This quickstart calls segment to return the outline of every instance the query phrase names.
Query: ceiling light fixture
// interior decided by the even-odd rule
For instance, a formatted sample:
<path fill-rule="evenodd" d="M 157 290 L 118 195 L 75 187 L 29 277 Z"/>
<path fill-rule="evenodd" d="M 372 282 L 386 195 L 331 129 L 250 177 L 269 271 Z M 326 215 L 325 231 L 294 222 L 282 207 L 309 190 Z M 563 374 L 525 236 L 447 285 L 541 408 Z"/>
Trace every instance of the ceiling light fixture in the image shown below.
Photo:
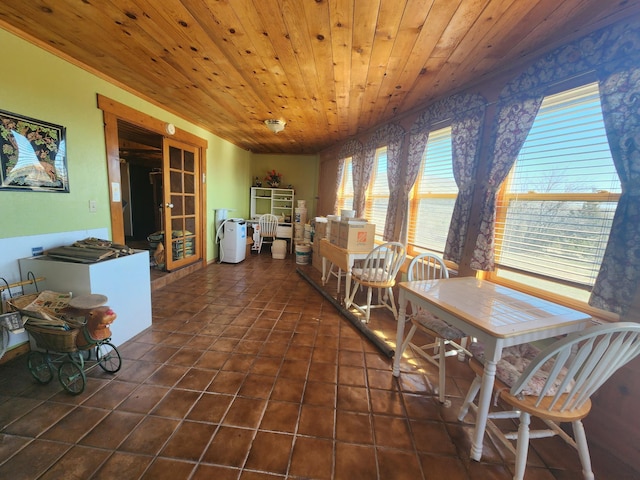
<path fill-rule="evenodd" d="M 264 121 L 265 125 L 274 133 L 278 133 L 284 130 L 286 123 L 286 122 L 276 119 L 269 119 Z"/>

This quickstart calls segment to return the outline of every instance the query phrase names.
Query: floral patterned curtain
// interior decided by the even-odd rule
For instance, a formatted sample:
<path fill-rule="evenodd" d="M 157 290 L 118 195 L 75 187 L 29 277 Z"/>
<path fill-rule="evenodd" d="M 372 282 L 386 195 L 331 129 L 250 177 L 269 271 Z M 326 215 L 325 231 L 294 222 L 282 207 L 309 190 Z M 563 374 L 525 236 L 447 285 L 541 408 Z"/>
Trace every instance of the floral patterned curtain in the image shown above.
<path fill-rule="evenodd" d="M 401 172 L 401 154 L 405 132 L 403 128 L 396 124 L 390 124 L 378 130 L 374 136 L 377 138 L 376 143 L 376 148 L 385 145 L 387 146 L 387 177 L 389 188 L 389 198 L 383 235 L 384 241 L 395 241 L 394 236 L 396 213 L 399 184 Z"/>
<path fill-rule="evenodd" d="M 452 126 L 452 162 L 454 178 L 458 187 L 458 193 L 452 214 L 449 231 L 444 251 L 443 257 L 456 263 L 460 263 L 467 234 L 473 197 L 482 130 L 486 106 L 486 101 L 481 95 L 460 95 Z"/>
<path fill-rule="evenodd" d="M 352 158 L 352 169 L 354 196 L 353 203 L 353 208 L 356 212 L 356 217 L 363 217 L 366 204 L 366 191 L 370 181 L 375 157 L 375 151 L 376 147 L 373 144 L 372 139 L 368 140 L 360 154 Z"/>
<path fill-rule="evenodd" d="M 410 134 L 407 161 L 404 178 L 399 181 L 400 187 L 398 195 L 399 197 L 396 201 L 398 208 L 396 215 L 396 223 L 399 219 L 401 223 L 400 241 L 406 244 L 408 232 L 408 223 L 409 193 L 413 187 L 419 173 L 422 159 L 428 141 L 429 135 L 428 125 L 425 129 L 425 121 L 420 121 L 425 114 L 422 114 L 413 126 Z"/>
<path fill-rule="evenodd" d="M 589 303 L 595 307 L 623 315 L 626 313 L 637 291 L 640 278 L 640 67 L 632 66 L 608 75 L 600 81 L 600 94 L 605 126 L 612 156 L 621 184 L 622 193 L 619 199 L 601 268 L 592 291 Z"/>
<path fill-rule="evenodd" d="M 388 166 L 390 161 L 398 163 L 404 135 L 404 130 L 398 124 L 387 124 L 376 130 L 366 143 L 363 150 L 362 161 L 358 169 L 359 182 L 358 184 L 359 192 L 356 191 L 356 167 L 354 163 L 353 167 L 354 187 L 354 204 L 353 209 L 356 210 L 356 215 L 360 217 L 364 215 L 366 203 L 365 194 L 370 181 L 375 160 L 375 155 L 376 149 L 382 146 L 387 146 L 387 156 Z"/>
<path fill-rule="evenodd" d="M 338 192 L 343 178 L 346 158 L 352 157 L 352 164 L 357 156 L 361 155 L 362 149 L 362 143 L 355 139 L 351 139 L 344 144 L 341 148 L 338 155 L 338 165 L 336 179 L 336 186 L 335 191 Z M 336 193 L 333 212 L 338 215 L 338 196 Z"/>
<path fill-rule="evenodd" d="M 471 261 L 471 267 L 477 270 L 494 270 L 494 245 L 496 202 L 497 191 L 511 169 L 534 121 L 543 99 L 543 93 L 541 89 L 519 95 L 509 97 L 498 104 L 494 129 L 492 155 L 484 188 L 485 193 L 480 218 L 480 229 Z"/>

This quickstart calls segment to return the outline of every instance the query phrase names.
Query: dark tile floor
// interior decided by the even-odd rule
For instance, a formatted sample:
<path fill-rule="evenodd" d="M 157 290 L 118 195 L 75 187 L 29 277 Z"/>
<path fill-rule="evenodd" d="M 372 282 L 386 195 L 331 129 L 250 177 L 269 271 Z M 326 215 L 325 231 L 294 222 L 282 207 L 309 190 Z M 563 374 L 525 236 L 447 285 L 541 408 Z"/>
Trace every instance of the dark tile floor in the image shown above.
<path fill-rule="evenodd" d="M 450 358 L 446 389 L 452 404 L 448 409 L 438 403 L 431 386 L 437 383 L 437 371 L 414 358 L 404 358 L 401 379 L 391 377 L 391 361 L 297 273 L 293 260 L 275 260 L 263 253 L 236 265 L 211 265 L 153 292 L 153 326 L 118 348 L 123 358 L 122 370 L 112 375 L 95 368 L 89 372 L 85 391 L 76 397 L 64 392 L 57 381 L 41 386 L 30 376 L 24 356 L 0 366 L 0 479 L 240 479 L 244 480 L 289 479 L 511 479 L 513 458 L 486 437 L 482 462 L 469 461 L 471 425 L 456 421 L 456 412 L 472 376 L 466 364 Z M 578 456 L 559 439 L 533 440 L 526 479 L 580 479 Z M 591 449 L 597 479 L 639 478 L 637 474 L 596 448 Z M 370 327 L 393 345 L 394 323 L 389 313 L 374 312 Z M 317 281 L 320 275 L 310 266 L 302 266 Z"/>

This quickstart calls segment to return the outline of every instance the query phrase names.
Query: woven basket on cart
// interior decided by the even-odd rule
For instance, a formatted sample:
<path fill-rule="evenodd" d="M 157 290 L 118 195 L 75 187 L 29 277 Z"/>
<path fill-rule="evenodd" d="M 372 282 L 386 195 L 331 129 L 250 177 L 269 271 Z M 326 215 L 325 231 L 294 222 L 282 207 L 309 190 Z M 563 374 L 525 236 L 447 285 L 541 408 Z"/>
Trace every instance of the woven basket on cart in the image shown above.
<path fill-rule="evenodd" d="M 20 312 L 23 317 L 24 325 L 25 329 L 30 333 L 39 348 L 47 350 L 66 353 L 77 351 L 76 340 L 77 336 L 83 324 L 78 319 L 68 318 L 56 311 L 49 309 L 34 310 L 25 310 L 33 301 L 37 299 L 40 293 L 34 293 L 13 298 L 8 301 L 9 306 L 15 310 Z"/>
<path fill-rule="evenodd" d="M 23 295 L 11 298 L 6 302 L 14 311 L 18 311 L 22 312 L 25 307 L 26 307 L 35 300 L 36 300 L 40 293 L 35 293 L 33 294 Z"/>
<path fill-rule="evenodd" d="M 76 328 L 65 330 L 31 325 L 27 322 L 24 327 L 30 334 L 36 342 L 37 346 L 42 349 L 52 351 L 65 353 L 70 352 L 75 352 L 77 349 L 76 342 L 76 338 L 80 330 Z"/>
<path fill-rule="evenodd" d="M 12 298 L 7 302 L 9 306 L 23 315 L 32 318 L 34 323 L 45 323 L 50 325 L 63 326 L 65 325 L 65 321 L 58 312 L 50 308 L 28 309 L 26 308 L 40 296 L 40 292 L 32 294 L 24 295 Z"/>

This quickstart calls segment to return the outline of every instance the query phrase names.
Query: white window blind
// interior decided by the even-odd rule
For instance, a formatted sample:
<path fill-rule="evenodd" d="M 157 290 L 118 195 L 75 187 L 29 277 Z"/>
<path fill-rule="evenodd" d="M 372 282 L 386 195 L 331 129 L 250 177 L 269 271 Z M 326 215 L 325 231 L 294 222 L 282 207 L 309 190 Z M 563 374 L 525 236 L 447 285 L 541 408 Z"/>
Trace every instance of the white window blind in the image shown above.
<path fill-rule="evenodd" d="M 344 170 L 340 187 L 338 193 L 338 211 L 335 213 L 339 215 L 342 209 L 352 210 L 353 206 L 353 198 L 354 194 L 353 189 L 352 164 L 352 157 L 345 158 Z"/>
<path fill-rule="evenodd" d="M 423 157 L 420 172 L 411 194 L 410 203 L 408 237 L 409 246 L 417 251 L 426 250 L 443 254 L 458 189 L 453 175 L 452 160 L 451 126 L 430 132 Z"/>
<path fill-rule="evenodd" d="M 389 198 L 389 191 L 387 175 L 387 147 L 382 147 L 376 150 L 376 155 L 374 167 L 366 198 L 365 218 L 371 223 L 375 224 L 375 233 L 376 237 L 383 237 Z"/>
<path fill-rule="evenodd" d="M 539 288 L 570 294 L 586 299 L 598 273 L 620 193 L 620 182 L 614 167 L 604 127 L 597 83 L 545 97 L 538 114 L 509 177 L 503 186 L 497 211 L 496 250 L 497 275 L 528 283 Z"/>

